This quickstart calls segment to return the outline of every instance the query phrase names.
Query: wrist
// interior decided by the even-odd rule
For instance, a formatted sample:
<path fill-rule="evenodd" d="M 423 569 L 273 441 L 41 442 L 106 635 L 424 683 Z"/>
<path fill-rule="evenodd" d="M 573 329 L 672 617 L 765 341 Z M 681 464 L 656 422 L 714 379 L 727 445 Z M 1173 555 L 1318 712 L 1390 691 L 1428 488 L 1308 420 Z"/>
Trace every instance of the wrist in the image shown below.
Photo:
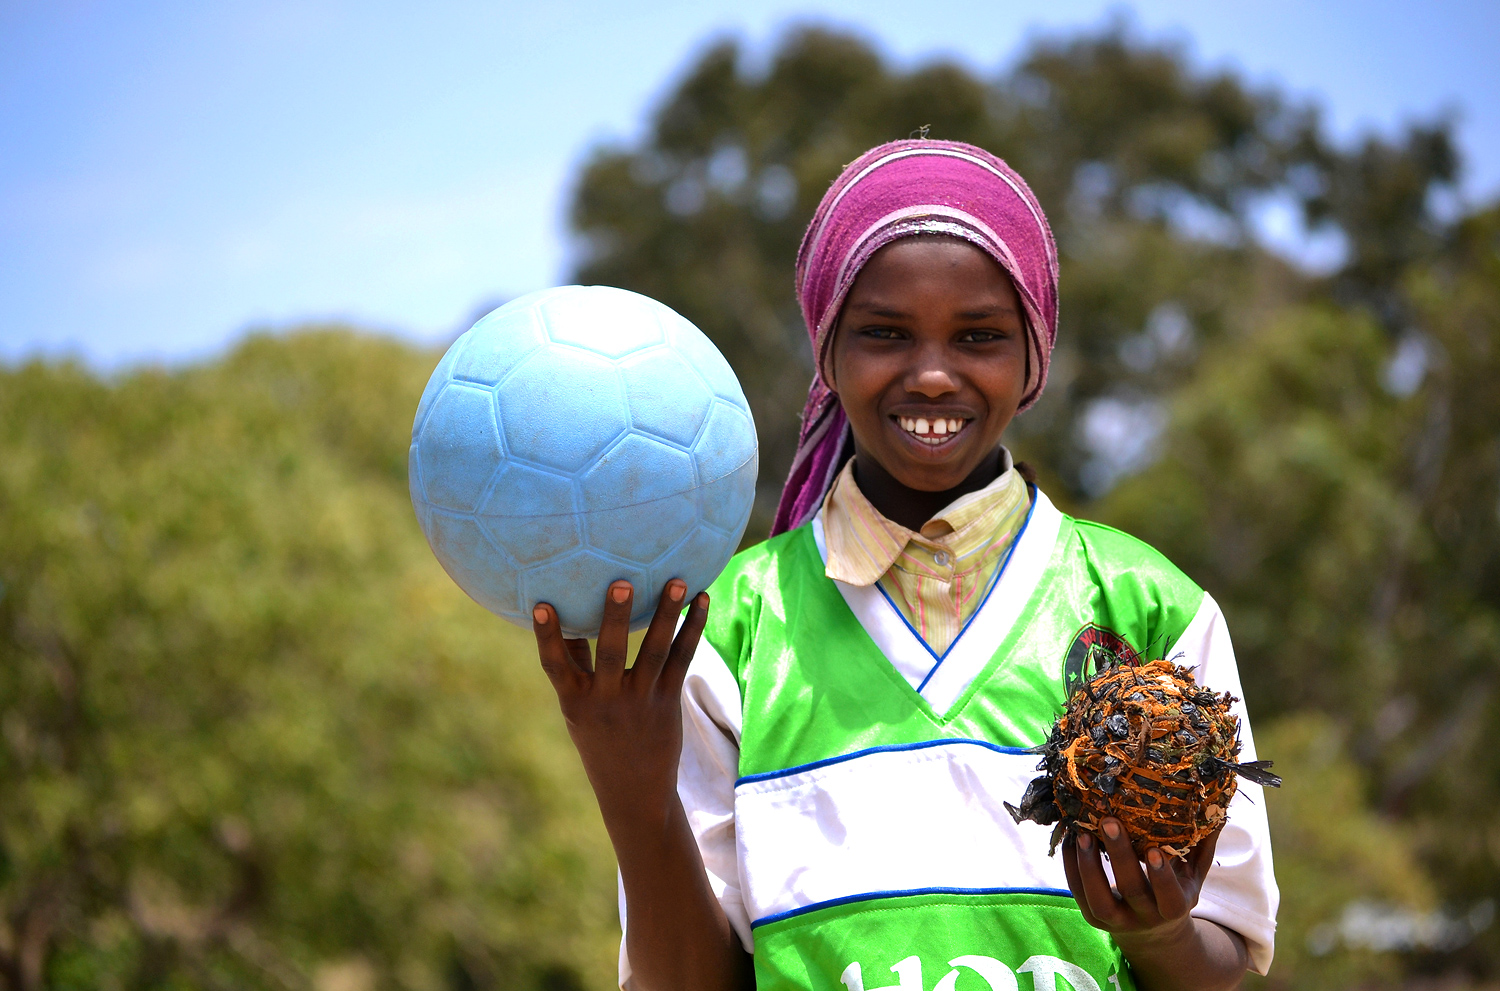
<path fill-rule="evenodd" d="M 583 763 L 585 772 L 600 809 L 607 822 L 614 816 L 641 817 L 660 822 L 675 803 L 680 804 L 677 794 L 677 763 L 675 759 L 658 767 L 649 762 L 617 759 L 591 760 L 586 758 Z"/>
<path fill-rule="evenodd" d="M 1238 987 L 1247 969 L 1248 959 L 1243 940 L 1238 934 L 1213 922 L 1190 917 L 1153 930 L 1115 935 L 1115 939 L 1129 962 L 1140 991 L 1229 991 Z"/>
<path fill-rule="evenodd" d="M 1113 938 L 1128 958 L 1143 953 L 1162 956 L 1191 951 L 1198 945 L 1200 938 L 1195 918 L 1190 915 L 1151 929 L 1113 933 Z"/>
<path fill-rule="evenodd" d="M 595 787 L 595 797 L 607 830 L 612 837 L 627 838 L 658 836 L 670 830 L 679 819 L 685 821 L 685 813 L 674 781 L 667 785 L 648 783 L 629 783 L 606 788 Z"/>
<path fill-rule="evenodd" d="M 673 810 L 668 800 L 645 801 L 638 795 L 611 801 L 599 796 L 598 804 L 607 832 L 613 837 L 655 836 L 670 828 L 673 821 Z M 670 797 L 671 801 L 676 801 L 675 794 Z"/>

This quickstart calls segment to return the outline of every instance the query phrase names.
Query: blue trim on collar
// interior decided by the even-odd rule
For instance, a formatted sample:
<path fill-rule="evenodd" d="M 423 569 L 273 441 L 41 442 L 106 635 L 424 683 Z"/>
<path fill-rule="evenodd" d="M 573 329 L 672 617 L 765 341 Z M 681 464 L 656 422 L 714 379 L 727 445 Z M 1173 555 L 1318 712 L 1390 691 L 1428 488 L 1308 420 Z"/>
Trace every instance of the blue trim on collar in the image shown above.
<path fill-rule="evenodd" d="M 1037 501 L 1035 487 L 1028 483 L 1029 507 L 1021 528 L 1017 531 L 981 602 L 942 655 L 936 654 L 892 600 L 878 580 L 875 586 L 917 641 L 936 661 L 916 689 L 919 696 L 943 662 L 952 652 L 983 610 L 990 596 L 998 585 L 1033 516 Z"/>
<path fill-rule="evenodd" d="M 903 744 L 880 745 L 779 770 L 764 772 L 743 776 L 736 780 L 735 788 L 743 784 L 786 777 L 827 766 L 846 762 L 878 753 L 912 751 L 952 745 L 973 745 L 1006 755 L 1027 755 L 1033 752 L 1028 748 L 1000 746 L 987 741 L 967 738 L 946 738 Z"/>
<path fill-rule="evenodd" d="M 963 633 L 961 629 L 959 636 L 955 638 L 943 655 L 938 655 L 916 630 L 911 623 L 895 604 L 888 593 L 877 579 L 874 587 L 885 600 L 891 609 L 912 634 L 914 638 L 935 660 L 934 668 L 929 670 L 929 677 L 931 670 L 935 670 L 936 664 L 940 664 L 943 657 L 946 657 Z M 926 677 L 921 684 L 926 684 Z M 978 609 L 974 615 L 978 615 Z M 971 615 L 971 623 L 973 618 Z"/>
<path fill-rule="evenodd" d="M 927 888 L 865 892 L 822 901 L 760 918 L 751 922 L 753 928 L 806 914 L 826 908 L 870 900 L 937 894 L 968 896 L 978 896 L 998 894 L 1017 894 L 1054 896 L 1074 900 L 1071 892 L 1065 889 L 1016 887 L 984 888 L 931 887 Z"/>

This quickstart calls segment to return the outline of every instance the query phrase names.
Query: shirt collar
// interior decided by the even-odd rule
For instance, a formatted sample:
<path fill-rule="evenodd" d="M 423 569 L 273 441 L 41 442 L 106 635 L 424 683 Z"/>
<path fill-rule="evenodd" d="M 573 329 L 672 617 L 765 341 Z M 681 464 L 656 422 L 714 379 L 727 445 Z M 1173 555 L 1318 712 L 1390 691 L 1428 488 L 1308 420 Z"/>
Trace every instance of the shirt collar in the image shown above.
<path fill-rule="evenodd" d="M 937 513 L 916 532 L 884 517 L 860 491 L 853 475 L 853 458 L 845 465 L 832 486 L 820 511 L 828 554 L 826 576 L 856 586 L 874 585 L 895 563 L 912 543 L 931 548 L 950 546 L 956 542 L 968 543 L 977 535 L 969 532 L 977 526 L 993 526 L 990 512 L 997 504 L 1025 497 L 1025 485 L 1015 471 L 1009 451 L 1001 447 L 1002 469 L 995 479 L 985 487 L 960 497 Z"/>

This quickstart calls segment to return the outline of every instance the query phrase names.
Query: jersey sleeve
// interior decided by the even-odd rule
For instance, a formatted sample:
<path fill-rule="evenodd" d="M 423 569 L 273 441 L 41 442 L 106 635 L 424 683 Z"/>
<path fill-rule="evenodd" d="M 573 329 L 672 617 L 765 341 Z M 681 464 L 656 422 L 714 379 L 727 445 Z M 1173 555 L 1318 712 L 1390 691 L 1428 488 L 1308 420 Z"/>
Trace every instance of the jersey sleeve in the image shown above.
<path fill-rule="evenodd" d="M 1253 971 L 1264 975 L 1272 961 L 1279 892 L 1274 876 L 1263 787 L 1240 777 L 1235 795 L 1229 805 L 1227 822 L 1217 844 L 1214 860 L 1192 915 L 1212 921 L 1239 933 L 1246 941 Z M 1257 758 L 1233 650 L 1224 618 L 1216 602 L 1206 592 L 1197 613 L 1168 652 L 1174 661 L 1192 669 L 1199 684 L 1218 692 L 1231 692 L 1238 700 L 1231 709 L 1240 719 L 1242 751 L 1239 760 L 1249 762 Z"/>
<path fill-rule="evenodd" d="M 747 952 L 754 951 L 750 920 L 741 892 L 738 849 L 734 814 L 735 784 L 738 774 L 742 710 L 739 684 L 726 664 L 706 638 L 700 642 L 685 679 L 682 698 L 683 744 L 678 776 L 678 791 L 710 882 L 730 924 Z M 624 935 L 628 923 L 623 885 L 619 886 L 619 907 L 622 935 L 619 960 L 619 986 L 628 989 L 631 972 Z"/>

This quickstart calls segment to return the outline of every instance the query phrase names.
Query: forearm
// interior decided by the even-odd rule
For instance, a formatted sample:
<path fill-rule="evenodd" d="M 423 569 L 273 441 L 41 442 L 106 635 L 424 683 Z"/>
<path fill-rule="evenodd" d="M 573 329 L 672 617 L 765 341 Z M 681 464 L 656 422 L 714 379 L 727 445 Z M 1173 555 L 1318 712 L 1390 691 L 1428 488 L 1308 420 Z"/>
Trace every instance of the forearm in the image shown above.
<path fill-rule="evenodd" d="M 1181 925 L 1168 934 L 1116 933 L 1115 938 L 1129 962 L 1138 987 L 1143 991 L 1227 991 L 1238 986 L 1248 967 L 1248 954 L 1243 937 L 1211 921 L 1189 917 Z"/>
<path fill-rule="evenodd" d="M 677 790 L 677 772 L 682 744 L 681 687 L 707 618 L 707 593 L 695 595 L 679 628 L 677 623 L 687 586 L 674 578 L 666 584 L 633 666 L 626 667 L 633 589 L 627 581 L 612 582 L 605 596 L 604 616 L 593 658 L 586 641 L 564 639 L 555 610 L 543 603 L 532 611 L 540 660 L 556 691 L 569 732 L 595 794 L 620 867 L 627 912 L 627 950 L 633 971 L 630 983 L 633 991 L 737 991 L 754 986 L 749 961 L 712 890 Z"/>
<path fill-rule="evenodd" d="M 713 892 L 685 814 L 674 792 L 668 800 L 649 803 L 631 802 L 633 809 L 611 809 L 604 814 L 619 865 L 627 907 L 627 950 L 632 970 L 631 991 L 733 991 L 754 986 L 750 962 Z"/>

